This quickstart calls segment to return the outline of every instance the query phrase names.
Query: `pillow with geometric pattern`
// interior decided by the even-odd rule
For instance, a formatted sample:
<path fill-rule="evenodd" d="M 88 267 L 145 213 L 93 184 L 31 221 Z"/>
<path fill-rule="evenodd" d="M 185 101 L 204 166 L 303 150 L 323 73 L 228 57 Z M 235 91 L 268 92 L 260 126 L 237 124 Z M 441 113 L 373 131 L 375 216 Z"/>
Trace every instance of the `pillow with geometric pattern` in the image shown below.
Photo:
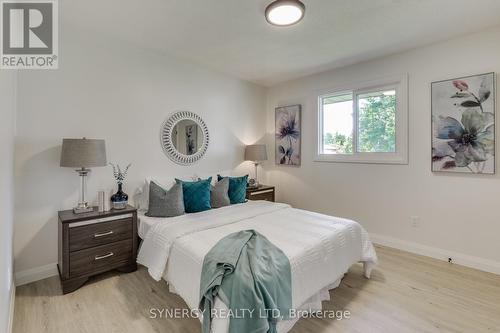
<path fill-rule="evenodd" d="M 240 177 L 224 177 L 220 175 L 217 175 L 219 181 L 224 178 L 229 178 L 229 186 L 228 193 L 230 200 L 230 204 L 246 203 L 246 191 L 247 185 L 248 175 Z"/>
<path fill-rule="evenodd" d="M 191 181 L 184 181 L 177 179 L 175 179 L 178 184 L 182 184 L 184 204 L 186 213 L 193 213 L 200 212 L 211 209 L 210 197 L 211 183 L 212 177 L 209 177 L 208 179 L 190 182 Z"/>

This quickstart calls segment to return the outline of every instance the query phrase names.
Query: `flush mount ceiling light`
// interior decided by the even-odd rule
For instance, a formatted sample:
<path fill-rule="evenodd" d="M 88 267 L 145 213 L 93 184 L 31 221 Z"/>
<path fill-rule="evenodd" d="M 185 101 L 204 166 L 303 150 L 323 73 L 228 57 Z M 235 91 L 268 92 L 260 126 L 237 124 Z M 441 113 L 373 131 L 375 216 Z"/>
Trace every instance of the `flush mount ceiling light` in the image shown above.
<path fill-rule="evenodd" d="M 300 21 L 303 17 L 305 12 L 305 5 L 301 1 L 297 0 L 276 0 L 267 6 L 265 12 L 266 20 L 271 24 L 279 26 L 289 26 L 295 24 Z"/>

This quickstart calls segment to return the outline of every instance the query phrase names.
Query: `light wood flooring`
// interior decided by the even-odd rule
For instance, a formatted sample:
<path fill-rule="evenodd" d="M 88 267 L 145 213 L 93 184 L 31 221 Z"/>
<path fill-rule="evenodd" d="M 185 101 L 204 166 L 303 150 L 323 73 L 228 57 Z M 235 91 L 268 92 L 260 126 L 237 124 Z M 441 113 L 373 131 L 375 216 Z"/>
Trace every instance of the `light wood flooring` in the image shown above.
<path fill-rule="evenodd" d="M 380 261 L 370 280 L 363 278 L 361 265 L 353 266 L 338 288 L 330 292 L 332 301 L 323 303 L 326 310 L 349 310 L 352 318 L 339 321 L 330 319 L 302 319 L 294 326 L 293 333 L 308 332 L 320 333 L 333 332 L 381 332 L 385 333 L 426 332 L 500 332 L 500 276 L 479 271 L 384 247 L 376 246 Z M 143 268 L 131 274 L 111 273 L 94 279 L 76 292 L 62 296 L 58 277 L 54 277 L 17 288 L 15 302 L 14 333 L 79 333 L 122 332 L 126 333 L 173 332 L 201 332 L 198 319 L 150 319 L 150 308 L 186 308 L 185 302 L 178 296 L 169 293 L 166 282 L 154 282 Z"/>

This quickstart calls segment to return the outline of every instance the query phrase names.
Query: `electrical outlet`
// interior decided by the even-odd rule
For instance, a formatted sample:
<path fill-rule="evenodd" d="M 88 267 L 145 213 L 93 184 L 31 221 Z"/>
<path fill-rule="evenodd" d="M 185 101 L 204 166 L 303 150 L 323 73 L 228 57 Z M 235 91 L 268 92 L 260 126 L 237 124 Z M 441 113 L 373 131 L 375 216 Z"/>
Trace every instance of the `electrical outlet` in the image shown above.
<path fill-rule="evenodd" d="M 418 228 L 420 224 L 420 220 L 419 216 L 410 216 L 410 223 L 413 228 Z"/>

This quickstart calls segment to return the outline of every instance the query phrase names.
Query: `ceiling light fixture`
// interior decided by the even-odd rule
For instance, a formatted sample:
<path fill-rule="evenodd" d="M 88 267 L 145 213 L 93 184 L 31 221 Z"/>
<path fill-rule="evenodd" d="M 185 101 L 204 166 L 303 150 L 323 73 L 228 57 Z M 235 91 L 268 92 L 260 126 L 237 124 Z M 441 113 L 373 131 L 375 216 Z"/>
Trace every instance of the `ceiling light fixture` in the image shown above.
<path fill-rule="evenodd" d="M 305 9 L 305 5 L 301 1 L 297 0 L 276 0 L 267 6 L 265 12 L 266 20 L 271 24 L 279 26 L 289 26 L 297 23 L 304 17 Z"/>

